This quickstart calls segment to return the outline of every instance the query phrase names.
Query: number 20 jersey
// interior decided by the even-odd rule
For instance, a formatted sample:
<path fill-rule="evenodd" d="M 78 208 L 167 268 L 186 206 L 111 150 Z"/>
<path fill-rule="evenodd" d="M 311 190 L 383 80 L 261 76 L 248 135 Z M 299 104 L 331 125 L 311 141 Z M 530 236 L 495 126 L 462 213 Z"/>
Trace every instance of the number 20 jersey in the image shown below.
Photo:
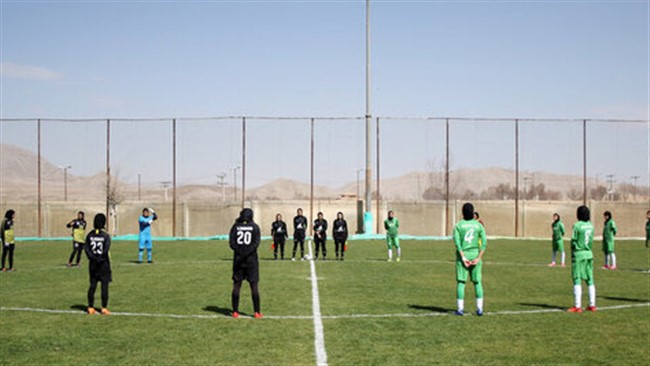
<path fill-rule="evenodd" d="M 237 256 L 244 257 L 255 253 L 260 243 L 260 235 L 261 237 L 259 226 L 253 222 L 236 222 L 231 229 L 229 237 L 229 244 Z"/>

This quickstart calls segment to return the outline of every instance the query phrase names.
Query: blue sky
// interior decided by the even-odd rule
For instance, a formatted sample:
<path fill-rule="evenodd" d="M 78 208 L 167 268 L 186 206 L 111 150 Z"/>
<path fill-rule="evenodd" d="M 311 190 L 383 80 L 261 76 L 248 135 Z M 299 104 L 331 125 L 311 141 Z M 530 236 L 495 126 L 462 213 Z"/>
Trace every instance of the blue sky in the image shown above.
<path fill-rule="evenodd" d="M 359 1 L 283 2 L 19 2 L 1 1 L 1 118 L 116 118 L 248 115 L 281 116 L 362 116 L 364 112 L 364 38 L 365 4 Z M 648 119 L 649 110 L 649 10 L 647 1 L 443 2 L 372 2 L 372 111 L 374 115 L 425 116 Z M 306 124 L 260 122 L 248 145 L 260 153 L 250 155 L 250 186 L 281 176 L 307 181 L 302 158 L 308 152 Z M 616 173 L 623 181 L 636 174 L 648 181 L 648 133 L 645 125 L 620 125 L 590 129 L 590 141 L 600 141 L 590 152 L 590 173 Z M 232 127 L 201 144 L 212 129 L 208 125 L 188 127 L 182 145 L 183 180 L 201 183 L 239 164 L 238 128 Z M 321 124 L 317 147 L 321 155 L 318 181 L 331 185 L 354 180 L 356 168 L 363 164 L 363 147 L 354 143 L 363 137 L 363 127 L 350 120 L 347 124 Z M 454 130 L 453 162 L 456 167 L 513 166 L 510 126 L 473 124 L 458 125 Z M 404 122 L 409 128 L 396 127 L 389 138 L 398 149 L 383 147 L 386 177 L 425 169 L 428 161 L 441 161 L 441 127 Z M 556 164 L 567 155 L 580 154 L 579 131 L 573 126 L 536 127 L 527 132 L 522 160 L 526 168 L 580 174 L 577 164 Z M 130 138 L 127 125 L 123 138 L 115 141 L 116 164 L 121 162 L 124 175 L 131 181 L 138 170 L 149 170 L 147 180 L 153 182 L 169 178 L 168 157 L 157 162 L 135 163 L 129 157 L 148 154 L 169 157 L 168 123 L 160 123 L 155 132 L 140 128 L 143 139 Z M 93 142 L 81 146 L 83 158 L 71 158 L 65 143 L 52 142 L 77 134 L 79 140 L 103 134 L 101 127 L 64 124 L 50 127 L 46 157 L 57 164 L 71 164 L 75 174 L 93 174 L 104 159 Z M 3 123 L 1 141 L 34 149 L 33 128 Z M 204 155 L 220 156 L 209 168 L 199 163 Z M 275 150 L 279 140 L 288 146 Z"/>

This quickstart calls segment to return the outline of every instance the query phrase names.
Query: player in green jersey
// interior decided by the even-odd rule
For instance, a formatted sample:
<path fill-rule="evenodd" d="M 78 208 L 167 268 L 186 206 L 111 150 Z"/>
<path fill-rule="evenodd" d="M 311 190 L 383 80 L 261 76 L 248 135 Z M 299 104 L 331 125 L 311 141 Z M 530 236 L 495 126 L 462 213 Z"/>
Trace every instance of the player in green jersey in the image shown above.
<path fill-rule="evenodd" d="M 565 227 L 561 221 L 559 213 L 553 213 L 552 234 L 552 262 L 548 265 L 551 267 L 556 267 L 556 256 L 559 251 L 561 254 L 561 266 L 564 267 L 565 265 L 565 255 L 563 237 L 565 233 Z"/>
<path fill-rule="evenodd" d="M 583 205 L 577 209 L 577 216 L 578 222 L 574 224 L 571 242 L 572 268 L 572 276 L 574 287 L 574 306 L 568 310 L 569 312 L 582 313 L 581 303 L 582 299 L 582 290 L 581 281 L 586 281 L 588 288 L 589 305 L 586 311 L 596 311 L 596 290 L 593 275 L 593 254 L 592 250 L 594 229 L 593 225 L 590 221 L 590 213 L 589 208 Z"/>
<path fill-rule="evenodd" d="M 603 250 L 605 257 L 605 263 L 602 269 L 609 269 L 614 270 L 617 268 L 616 263 L 616 256 L 614 250 L 615 248 L 614 237 L 617 233 L 617 229 L 614 220 L 612 219 L 612 215 L 610 211 L 605 211 L 604 215 L 603 242 Z"/>
<path fill-rule="evenodd" d="M 459 221 L 454 227 L 453 238 L 456 249 L 456 269 L 457 291 L 457 308 L 456 315 L 464 315 L 464 296 L 465 284 L 469 276 L 475 287 L 476 299 L 477 315 L 483 316 L 483 289 L 481 279 L 482 263 L 482 257 L 487 246 L 486 233 L 483 225 L 474 219 L 474 206 L 470 203 L 465 203 L 462 208 L 463 220 Z"/>
<path fill-rule="evenodd" d="M 650 247 L 650 210 L 648 210 L 646 214 L 647 221 L 646 224 L 646 246 L 647 248 Z"/>
<path fill-rule="evenodd" d="M 399 235 L 398 231 L 399 227 L 399 220 L 394 216 L 394 212 L 392 210 L 388 212 L 388 218 L 384 222 L 384 227 L 386 231 L 386 237 L 388 249 L 388 262 L 392 261 L 393 253 L 391 248 L 395 247 L 397 256 L 396 261 L 399 262 L 401 257 L 401 250 L 399 242 Z"/>

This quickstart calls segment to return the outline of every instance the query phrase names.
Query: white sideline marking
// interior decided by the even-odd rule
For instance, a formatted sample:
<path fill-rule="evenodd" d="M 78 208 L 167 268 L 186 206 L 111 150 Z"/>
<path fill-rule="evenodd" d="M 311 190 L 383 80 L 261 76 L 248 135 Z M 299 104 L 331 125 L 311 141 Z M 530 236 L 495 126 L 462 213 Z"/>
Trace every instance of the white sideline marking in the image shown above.
<path fill-rule="evenodd" d="M 312 287 L 312 303 L 313 311 L 314 333 L 315 333 L 314 340 L 317 366 L 327 366 L 327 356 L 325 348 L 324 332 L 321 314 L 320 305 L 318 286 L 318 278 L 317 278 L 314 258 L 312 250 L 312 242 L 311 239 L 308 243 L 310 260 L 311 281 Z"/>
<path fill-rule="evenodd" d="M 424 317 L 455 316 L 451 311 L 449 312 L 411 313 L 373 314 L 354 314 L 332 315 L 324 315 L 319 318 L 323 319 L 350 319 L 373 318 L 413 318 Z M 153 313 L 112 312 L 112 316 L 143 317 L 184 319 L 216 319 L 233 320 L 230 316 L 222 315 L 194 314 L 175 314 Z M 49 309 L 25 307 L 0 307 L 0 311 L 16 311 L 42 313 L 61 314 L 86 315 L 85 312 L 78 310 L 69 310 Z M 508 310 L 493 312 L 486 312 L 484 316 L 501 315 L 519 315 L 548 313 L 567 312 L 563 309 L 540 309 L 536 310 L 526 310 L 514 311 Z M 599 307 L 597 311 L 603 311 L 642 307 L 646 307 L 650 306 L 650 302 L 645 303 L 616 305 L 604 307 Z M 264 319 L 293 320 L 291 319 L 306 320 L 313 320 L 314 316 L 287 315 L 267 316 L 265 314 Z M 254 318 L 244 316 L 243 319 L 252 319 Z"/>

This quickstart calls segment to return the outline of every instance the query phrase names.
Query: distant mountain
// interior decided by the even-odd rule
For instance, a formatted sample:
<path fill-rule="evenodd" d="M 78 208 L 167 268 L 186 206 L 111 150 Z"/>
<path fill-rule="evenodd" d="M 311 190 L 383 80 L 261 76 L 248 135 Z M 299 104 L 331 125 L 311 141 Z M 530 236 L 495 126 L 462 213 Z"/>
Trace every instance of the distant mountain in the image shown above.
<path fill-rule="evenodd" d="M 33 152 L 11 145 L 1 144 L 0 149 L 0 200 L 5 201 L 35 200 L 37 179 L 37 156 Z M 381 179 L 381 194 L 384 199 L 395 200 L 421 200 L 428 188 L 439 193 L 444 191 L 444 172 L 412 172 L 401 176 Z M 454 197 L 461 197 L 470 191 L 477 195 L 501 184 L 514 187 L 514 170 L 494 167 L 477 169 L 461 169 L 450 172 L 450 191 Z M 247 189 L 247 197 L 254 200 L 283 200 L 306 199 L 310 197 L 310 185 L 287 179 L 277 179 L 262 186 Z M 559 192 L 561 200 L 566 198 L 572 190 L 582 190 L 582 176 L 522 171 L 520 175 L 520 190 L 529 189 L 531 185 L 543 183 L 546 190 Z M 100 201 L 104 199 L 106 179 L 103 173 L 88 177 L 68 176 L 68 200 L 85 200 Z M 230 186 L 224 190 L 214 185 L 184 185 L 177 187 L 177 198 L 181 201 L 220 201 L 224 195 L 227 201 L 233 200 L 234 192 Z M 62 169 L 42 158 L 43 197 L 48 200 L 61 200 L 63 196 L 63 174 Z M 336 199 L 342 196 L 354 198 L 357 191 L 357 182 L 351 182 L 340 187 L 314 186 L 314 194 L 316 199 Z M 141 197 L 142 201 L 158 201 L 171 200 L 171 188 L 166 189 L 146 186 L 141 189 Z M 138 200 L 138 194 L 136 186 L 116 181 L 125 200 Z M 587 185 L 594 188 L 596 181 L 590 178 Z M 373 178 L 373 193 L 376 189 L 376 182 Z"/>

